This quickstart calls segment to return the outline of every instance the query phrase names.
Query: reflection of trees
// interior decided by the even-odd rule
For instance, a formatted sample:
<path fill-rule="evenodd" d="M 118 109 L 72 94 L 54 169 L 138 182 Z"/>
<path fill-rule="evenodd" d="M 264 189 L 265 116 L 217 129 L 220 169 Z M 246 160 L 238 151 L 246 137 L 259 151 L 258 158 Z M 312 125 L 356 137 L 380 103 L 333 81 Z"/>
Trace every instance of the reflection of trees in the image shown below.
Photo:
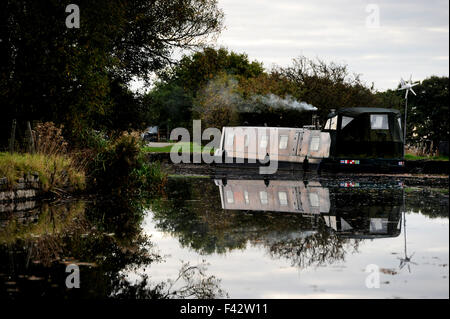
<path fill-rule="evenodd" d="M 315 233 L 307 237 L 297 239 L 278 242 L 267 246 L 271 256 L 275 258 L 284 258 L 289 260 L 292 266 L 303 268 L 311 266 L 322 266 L 344 260 L 347 253 L 352 253 L 357 252 L 360 241 L 355 239 L 348 239 L 337 236 L 337 234 L 326 230 L 324 225 L 321 225 Z"/>
<path fill-rule="evenodd" d="M 142 205 L 136 202 L 116 200 L 112 202 L 93 203 L 86 205 L 83 201 L 44 206 L 25 222 L 12 215 L 0 228 L 0 296 L 41 296 L 64 297 L 112 297 L 121 298 L 134 297 L 165 298 L 190 296 L 189 291 L 196 292 L 191 296 L 204 295 L 214 296 L 223 294 L 219 287 L 219 281 L 213 277 L 206 277 L 203 267 L 195 273 L 195 266 L 185 271 L 179 282 L 185 282 L 182 286 L 173 287 L 170 297 L 163 288 L 169 287 L 170 282 L 152 283 L 144 273 L 139 273 L 151 264 L 163 260 L 155 251 L 150 238 L 142 233 L 141 224 L 143 213 Z M 65 289 L 65 268 L 67 264 L 78 264 L 80 268 L 81 289 Z M 144 279 L 132 284 L 124 277 L 124 272 L 135 272 Z M 184 289 L 179 292 L 175 288 Z"/>
<path fill-rule="evenodd" d="M 173 190 L 182 188 L 188 190 L 183 192 L 188 197 L 176 196 L 167 200 L 158 200 L 153 202 L 151 206 L 156 226 L 163 231 L 168 232 L 177 237 L 182 245 L 194 249 L 202 254 L 222 253 L 235 249 L 244 249 L 247 242 L 266 247 L 273 258 L 288 257 L 292 264 L 300 267 L 316 264 L 330 263 L 343 259 L 346 253 L 352 249 L 357 249 L 357 241 L 340 238 L 331 232 L 322 223 L 318 223 L 320 217 L 312 218 L 305 218 L 300 215 L 275 212 L 254 212 L 226 211 L 222 210 L 217 188 L 211 181 L 199 180 L 177 180 Z M 169 195 L 171 191 L 169 182 Z M 313 229 L 316 233 L 311 235 Z"/>
<path fill-rule="evenodd" d="M 406 212 L 419 212 L 431 218 L 449 218 L 449 198 L 448 189 L 414 188 L 408 188 L 405 190 L 405 194 Z"/>
<path fill-rule="evenodd" d="M 220 288 L 220 280 L 213 276 L 206 276 L 206 264 L 203 263 L 199 265 L 193 266 L 188 263 L 183 263 L 178 275 L 174 280 L 168 279 L 167 281 L 152 285 L 147 274 L 142 274 L 140 281 L 134 284 L 122 279 L 115 287 L 115 291 L 112 293 L 112 297 L 117 298 L 150 299 L 185 299 L 189 298 L 208 299 L 228 297 L 228 294 Z"/>

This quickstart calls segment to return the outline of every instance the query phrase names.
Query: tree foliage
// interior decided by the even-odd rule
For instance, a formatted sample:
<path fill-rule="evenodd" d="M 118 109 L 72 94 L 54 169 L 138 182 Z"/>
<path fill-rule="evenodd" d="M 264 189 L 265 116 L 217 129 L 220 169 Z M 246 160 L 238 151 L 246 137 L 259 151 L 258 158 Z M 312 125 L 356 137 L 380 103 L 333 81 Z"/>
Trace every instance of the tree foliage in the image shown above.
<path fill-rule="evenodd" d="M 433 150 L 437 149 L 439 145 L 439 141 L 449 141 L 449 122 L 448 118 L 449 112 L 449 77 L 442 77 L 432 76 L 413 88 L 417 95 L 409 94 L 408 99 L 408 132 L 407 137 L 414 143 L 423 143 L 427 141 L 431 141 Z"/>
<path fill-rule="evenodd" d="M 2 62 L 0 69 L 0 103 L 4 112 L 2 127 L 9 127 L 11 119 L 50 120 L 64 124 L 71 136 L 79 134 L 85 127 L 98 127 L 115 122 L 105 118 L 121 103 L 114 99 L 118 96 L 111 93 L 111 89 L 117 88 L 117 82 L 125 84 L 135 77 L 148 78 L 151 73 L 161 69 L 171 62 L 171 55 L 175 49 L 191 48 L 199 45 L 221 30 L 223 14 L 217 7 L 217 0 L 139 0 L 97 1 L 81 0 L 76 3 L 80 9 L 80 28 L 67 28 L 65 24 L 67 14 L 64 10 L 70 1 L 46 0 L 42 1 L 22 0 L 7 0 L 0 3 L 0 55 Z"/>
<path fill-rule="evenodd" d="M 301 56 L 293 60 L 293 65 L 285 68 L 280 68 L 279 72 L 290 81 L 294 84 L 294 89 L 291 93 L 294 97 L 311 104 L 319 109 L 318 114 L 323 121 L 329 113 L 331 109 L 338 109 L 346 107 L 375 107 L 377 102 L 372 88 L 367 87 L 362 81 L 359 74 L 351 74 L 347 65 L 332 62 L 328 63 L 319 59 L 310 59 L 304 56 Z"/>
<path fill-rule="evenodd" d="M 160 82 L 144 98 L 144 104 L 148 109 L 154 124 L 167 124 L 171 127 L 178 126 L 188 127 L 193 115 L 202 118 L 214 126 L 224 123 L 235 123 L 235 104 L 219 110 L 219 105 L 225 106 L 225 95 L 221 95 L 224 99 L 216 101 L 212 100 L 214 96 L 214 87 L 218 90 L 220 84 L 226 86 L 229 81 L 243 81 L 264 74 L 264 70 L 261 63 L 254 61 L 250 62 L 246 54 L 239 54 L 223 48 L 216 49 L 207 47 L 200 51 L 183 57 L 175 66 L 165 69 L 159 73 Z M 233 84 L 233 94 L 237 93 L 237 87 Z M 208 114 L 201 115 L 200 112 L 203 108 Z M 231 116 L 230 121 L 225 120 L 227 116 Z M 215 111 L 219 112 L 215 118 Z M 231 88 L 227 87 L 225 91 Z"/>
<path fill-rule="evenodd" d="M 204 87 L 208 82 L 221 73 L 232 75 L 239 79 L 243 79 L 252 78 L 264 73 L 263 65 L 256 61 L 250 62 L 246 54 L 241 54 L 222 48 L 216 49 L 211 47 L 207 47 L 202 50 L 191 55 L 185 55 L 174 68 L 165 70 L 160 75 L 164 82 L 174 82 L 181 86 L 186 90 L 194 94 Z"/>
<path fill-rule="evenodd" d="M 225 126 L 238 125 L 238 108 L 242 102 L 239 94 L 237 91 L 237 81 L 229 75 L 225 74 L 220 74 L 199 91 L 194 102 L 194 112 L 195 118 L 201 119 L 203 124 L 207 127 L 215 127 L 220 129 Z"/>
<path fill-rule="evenodd" d="M 439 141 L 449 141 L 449 124 L 448 120 L 449 104 L 448 100 L 449 96 L 449 77 L 442 77 L 432 76 L 425 79 L 418 85 L 413 88 L 417 95 L 410 93 L 408 95 L 407 134 L 407 143 L 420 147 L 427 146 L 426 149 L 430 147 L 429 151 L 436 151 L 439 146 Z M 405 91 L 391 90 L 387 90 L 383 92 L 377 92 L 378 105 L 382 107 L 399 109 L 402 114 L 402 128 L 405 109 Z"/>

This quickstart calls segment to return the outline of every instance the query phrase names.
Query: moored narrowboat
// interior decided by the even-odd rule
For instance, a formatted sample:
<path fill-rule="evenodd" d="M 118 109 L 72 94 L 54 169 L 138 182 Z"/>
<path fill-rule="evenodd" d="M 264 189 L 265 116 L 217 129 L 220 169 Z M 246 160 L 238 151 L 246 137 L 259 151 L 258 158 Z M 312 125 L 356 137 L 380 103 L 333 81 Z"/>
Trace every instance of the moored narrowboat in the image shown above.
<path fill-rule="evenodd" d="M 373 167 L 404 167 L 403 151 L 404 145 L 402 134 L 401 116 L 399 110 L 379 108 L 357 108 L 346 108 L 331 112 L 322 130 L 307 128 L 261 127 L 224 127 L 219 148 L 215 154 L 221 163 L 258 163 L 263 164 L 271 161 L 301 164 L 304 169 L 306 164 L 314 164 L 320 168 L 328 168 L 332 169 L 354 167 L 362 168 Z"/>

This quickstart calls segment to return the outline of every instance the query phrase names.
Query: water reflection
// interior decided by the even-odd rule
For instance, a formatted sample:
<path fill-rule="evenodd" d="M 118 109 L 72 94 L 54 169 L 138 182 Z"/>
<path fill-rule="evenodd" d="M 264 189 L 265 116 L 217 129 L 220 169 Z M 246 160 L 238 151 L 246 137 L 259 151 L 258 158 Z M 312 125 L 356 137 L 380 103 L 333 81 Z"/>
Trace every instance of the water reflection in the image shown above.
<path fill-rule="evenodd" d="M 231 274 L 224 274 L 223 270 L 232 267 L 244 276 L 263 276 L 276 270 L 269 267 L 259 269 L 267 262 L 267 255 L 276 264 L 281 260 L 300 272 L 312 269 L 352 269 L 354 277 L 346 277 L 350 281 L 364 274 L 365 266 L 377 259 L 382 274 L 398 275 L 406 263 L 419 263 L 418 258 L 443 259 L 442 267 L 435 273 L 423 273 L 423 259 L 420 275 L 430 279 L 430 286 L 437 287 L 435 275 L 448 282 L 447 268 L 448 250 L 448 193 L 441 189 L 426 187 L 409 187 L 399 178 L 321 179 L 310 180 L 283 178 L 278 180 L 252 179 L 240 176 L 221 176 L 213 179 L 173 178 L 169 183 L 168 198 L 152 202 L 147 220 L 147 231 L 160 237 L 159 243 L 176 258 L 181 255 L 188 259 L 203 256 L 220 264 L 216 270 L 222 273 L 224 282 L 233 282 Z M 268 296 L 288 296 L 284 293 L 263 295 L 252 287 L 262 287 L 256 282 L 244 290 L 253 291 L 254 295 L 245 294 L 237 278 L 235 284 L 227 287 L 232 296 L 243 297 Z M 422 250 L 420 257 L 409 253 L 408 240 L 404 235 L 407 218 L 412 222 L 414 250 Z M 284 282 L 275 283 L 261 278 L 269 290 L 276 286 L 283 291 L 299 280 L 292 278 Z M 262 260 L 245 274 L 244 269 L 256 260 L 247 260 L 245 256 L 255 254 Z M 358 259 L 360 255 L 364 263 L 360 266 L 347 261 Z M 358 295 L 352 294 L 348 296 L 358 296 L 361 288 L 367 294 L 362 276 Z M 345 290 L 348 283 L 343 280 L 338 287 Z M 395 296 L 405 296 L 412 292 L 406 290 Z M 438 231 L 433 228 L 442 223 L 445 228 Z M 417 236 L 422 236 L 423 240 L 417 242 Z M 386 285 L 393 280 L 384 280 Z M 425 265 L 436 265 L 432 261 Z M 159 268 L 159 273 L 167 273 Z M 429 255 L 435 250 L 434 256 Z M 448 295 L 448 289 L 443 292 Z"/>
<path fill-rule="evenodd" d="M 163 197 L 142 199 L 75 200 L 50 203 L 35 202 L 0 206 L 0 299 L 37 296 L 66 298 L 214 298 L 227 296 L 236 297 L 263 297 L 304 296 L 304 291 L 322 281 L 322 288 L 315 288 L 314 293 L 324 295 L 324 289 L 354 289 L 348 296 L 357 296 L 362 292 L 366 293 L 364 267 L 370 263 L 379 264 L 382 274 L 393 277 L 382 282 L 393 282 L 404 274 L 417 275 L 419 286 L 427 286 L 420 278 L 427 280 L 429 295 L 448 297 L 448 192 L 438 188 L 405 186 L 404 180 L 393 178 L 383 180 L 286 177 L 275 179 L 223 175 L 213 178 L 174 177 L 170 179 Z M 81 289 L 67 289 L 65 266 L 76 263 L 81 268 Z M 298 271 L 308 271 L 309 286 L 299 288 Z M 394 291 L 396 296 L 405 296 L 416 291 L 412 283 L 407 288 Z M 272 276 L 279 273 L 280 262 L 294 272 L 285 271 L 274 280 Z M 343 277 L 330 276 L 336 271 L 342 272 Z M 447 288 L 441 288 L 439 280 L 447 282 Z M 243 286 L 248 278 L 256 278 Z M 352 286 L 355 277 L 359 281 Z"/>
<path fill-rule="evenodd" d="M 220 281 L 213 277 L 206 277 L 203 265 L 182 264 L 176 281 L 153 282 L 149 276 L 138 269 L 142 269 L 162 260 L 149 237 L 142 232 L 143 207 L 140 202 L 120 200 L 111 201 L 94 202 L 82 200 L 35 205 L 34 209 L 27 211 L 14 211 L 3 214 L 0 223 L 0 298 L 11 298 L 35 296 L 57 298 L 146 298 L 197 297 L 210 298 L 227 294 L 219 288 Z M 67 289 L 66 284 L 66 266 L 70 264 L 74 264 L 80 267 L 80 289 Z M 128 280 L 127 275 L 130 271 L 134 273 L 134 282 Z"/>
<path fill-rule="evenodd" d="M 388 188 L 388 193 L 381 191 L 377 184 L 376 187 L 377 193 L 370 192 L 372 185 L 360 185 L 359 183 L 347 182 L 340 183 L 340 188 L 351 188 L 347 192 L 343 192 L 338 189 L 332 189 L 333 195 L 330 199 L 330 188 L 322 186 L 319 181 L 308 182 L 289 180 L 238 180 L 216 179 L 215 184 L 219 187 L 222 209 L 231 210 L 264 211 L 299 213 L 305 215 L 319 215 L 326 226 L 342 236 L 359 238 L 394 237 L 400 234 L 400 211 L 403 204 L 403 189 L 402 184 Z M 314 218 L 314 228 L 318 226 L 318 219 Z"/>

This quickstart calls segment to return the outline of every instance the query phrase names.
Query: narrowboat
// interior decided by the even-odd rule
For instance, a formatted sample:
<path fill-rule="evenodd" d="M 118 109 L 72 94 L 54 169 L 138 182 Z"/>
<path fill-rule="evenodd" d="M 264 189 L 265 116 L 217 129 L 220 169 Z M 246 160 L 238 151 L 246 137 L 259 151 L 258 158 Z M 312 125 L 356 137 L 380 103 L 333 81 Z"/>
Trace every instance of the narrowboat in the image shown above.
<path fill-rule="evenodd" d="M 235 163 L 250 163 L 265 164 L 271 161 L 281 163 L 302 164 L 302 168 L 309 167 L 308 164 L 314 164 L 319 168 L 327 168 L 331 169 L 353 167 L 363 168 L 372 167 L 404 167 L 403 153 L 404 143 L 402 135 L 401 115 L 398 110 L 381 108 L 356 108 L 344 108 L 330 113 L 322 130 L 309 127 L 297 128 L 271 127 L 223 127 L 220 145 L 215 154 L 217 162 L 226 164 Z"/>

